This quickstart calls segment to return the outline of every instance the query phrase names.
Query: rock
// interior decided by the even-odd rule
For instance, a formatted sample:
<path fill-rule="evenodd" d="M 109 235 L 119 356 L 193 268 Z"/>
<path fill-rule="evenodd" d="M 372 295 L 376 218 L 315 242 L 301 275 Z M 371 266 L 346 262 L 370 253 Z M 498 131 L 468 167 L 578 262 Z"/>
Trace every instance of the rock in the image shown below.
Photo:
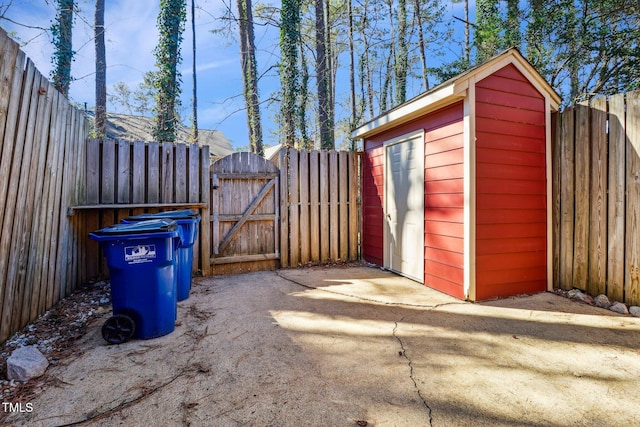
<path fill-rule="evenodd" d="M 638 306 L 631 306 L 629 309 L 629 313 L 634 316 L 636 317 L 640 317 L 640 307 Z"/>
<path fill-rule="evenodd" d="M 22 381 L 27 381 L 32 378 L 38 377 L 44 374 L 48 366 L 48 361 L 37 348 L 35 345 L 31 345 L 18 348 L 13 351 L 7 360 L 7 377 L 9 380 Z"/>
<path fill-rule="evenodd" d="M 608 309 L 611 305 L 611 304 L 607 296 L 603 294 L 601 294 L 596 297 L 594 301 L 596 306 L 602 308 Z"/>
<path fill-rule="evenodd" d="M 610 311 L 613 311 L 622 314 L 629 314 L 629 312 L 625 304 L 618 302 L 614 302 L 609 308 Z"/>
<path fill-rule="evenodd" d="M 586 294 L 585 294 L 581 291 L 577 289 L 573 289 L 568 292 L 567 296 L 571 299 L 575 300 L 584 301 L 587 296 Z"/>

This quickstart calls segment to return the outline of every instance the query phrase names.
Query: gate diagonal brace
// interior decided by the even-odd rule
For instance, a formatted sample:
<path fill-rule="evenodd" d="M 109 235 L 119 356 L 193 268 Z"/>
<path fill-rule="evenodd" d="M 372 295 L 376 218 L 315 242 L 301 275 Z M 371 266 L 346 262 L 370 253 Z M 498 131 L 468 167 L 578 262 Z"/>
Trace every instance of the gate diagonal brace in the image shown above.
<path fill-rule="evenodd" d="M 246 209 L 241 217 L 225 236 L 218 248 L 218 253 L 223 253 L 235 236 L 257 207 L 265 198 L 269 192 L 275 185 L 275 179 L 272 179 L 264 185 L 260 191 Z"/>

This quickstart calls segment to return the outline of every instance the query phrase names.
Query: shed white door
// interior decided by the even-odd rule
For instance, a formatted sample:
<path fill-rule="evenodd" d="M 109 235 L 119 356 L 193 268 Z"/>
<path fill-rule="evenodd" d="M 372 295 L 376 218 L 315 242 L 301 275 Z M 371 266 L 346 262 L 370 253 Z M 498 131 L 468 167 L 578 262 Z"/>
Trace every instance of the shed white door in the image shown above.
<path fill-rule="evenodd" d="M 424 144 L 423 131 L 392 140 L 385 143 L 385 215 L 386 219 L 385 246 L 385 266 L 393 271 L 423 283 L 424 279 Z"/>

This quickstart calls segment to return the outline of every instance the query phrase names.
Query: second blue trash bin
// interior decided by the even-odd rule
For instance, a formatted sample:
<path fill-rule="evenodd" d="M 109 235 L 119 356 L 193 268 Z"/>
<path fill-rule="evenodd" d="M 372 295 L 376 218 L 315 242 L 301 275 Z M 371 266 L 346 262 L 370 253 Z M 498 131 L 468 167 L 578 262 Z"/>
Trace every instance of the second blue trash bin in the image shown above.
<path fill-rule="evenodd" d="M 195 210 L 191 209 L 168 211 L 152 214 L 142 214 L 128 217 L 122 220 L 123 224 L 156 219 L 168 219 L 176 221 L 180 229 L 180 244 L 178 245 L 177 284 L 177 301 L 182 301 L 187 299 L 190 293 L 192 277 L 193 253 L 193 247 L 197 237 L 198 225 L 200 221 L 200 214 Z"/>
<path fill-rule="evenodd" d="M 110 343 L 115 344 L 124 342 L 133 337 L 144 339 L 154 338 L 171 333 L 174 329 L 177 311 L 176 304 L 176 279 L 175 272 L 177 265 L 176 252 L 174 248 L 178 243 L 179 237 L 178 227 L 175 221 L 158 219 L 130 224 L 121 224 L 107 227 L 89 234 L 90 238 L 99 242 L 105 256 L 110 275 L 113 316 L 105 322 L 102 331 L 103 337 Z"/>

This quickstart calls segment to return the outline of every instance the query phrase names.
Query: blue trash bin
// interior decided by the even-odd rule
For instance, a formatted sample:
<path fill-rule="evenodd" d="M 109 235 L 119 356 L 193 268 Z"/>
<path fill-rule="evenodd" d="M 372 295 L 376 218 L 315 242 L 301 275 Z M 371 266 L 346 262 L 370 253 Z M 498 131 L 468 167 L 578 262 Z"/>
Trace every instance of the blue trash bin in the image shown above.
<path fill-rule="evenodd" d="M 200 220 L 200 215 L 196 210 L 190 209 L 182 210 L 168 211 L 152 214 L 142 214 L 128 217 L 122 220 L 122 223 L 129 223 L 162 218 L 176 221 L 180 229 L 180 243 L 178 247 L 177 282 L 177 301 L 182 301 L 188 299 L 191 288 L 193 257 L 193 247 L 197 237 L 198 227 Z"/>
<path fill-rule="evenodd" d="M 120 224 L 107 227 L 89 234 L 90 238 L 99 242 L 105 256 L 110 275 L 113 316 L 103 326 L 103 336 L 109 343 L 122 343 L 133 337 L 143 339 L 149 339 L 169 334 L 174 330 L 177 312 L 176 303 L 177 284 L 175 272 L 177 265 L 176 249 L 179 239 L 177 222 L 164 219 L 158 219 L 129 224 Z"/>

